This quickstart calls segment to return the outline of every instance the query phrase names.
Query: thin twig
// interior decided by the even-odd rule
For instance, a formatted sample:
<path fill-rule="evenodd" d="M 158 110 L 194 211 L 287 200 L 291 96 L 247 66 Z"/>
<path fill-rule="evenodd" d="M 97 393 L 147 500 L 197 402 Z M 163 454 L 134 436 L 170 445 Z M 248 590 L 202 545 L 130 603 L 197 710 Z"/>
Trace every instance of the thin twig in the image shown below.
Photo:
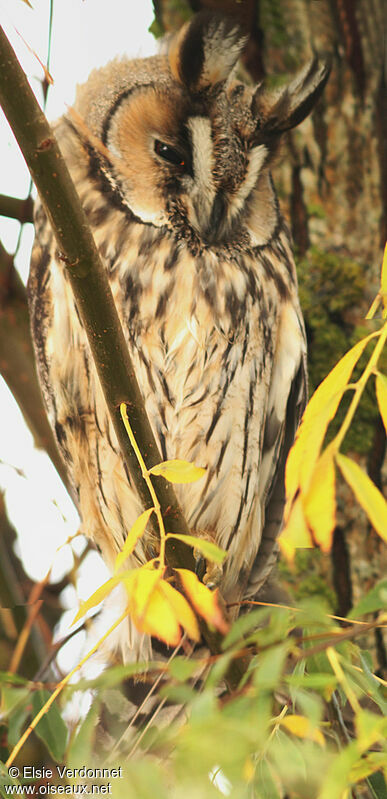
<path fill-rule="evenodd" d="M 8 196 L 0 193 L 0 215 L 17 220 L 22 224 L 27 223 L 32 223 L 33 219 L 33 200 L 29 195 L 24 199 Z"/>

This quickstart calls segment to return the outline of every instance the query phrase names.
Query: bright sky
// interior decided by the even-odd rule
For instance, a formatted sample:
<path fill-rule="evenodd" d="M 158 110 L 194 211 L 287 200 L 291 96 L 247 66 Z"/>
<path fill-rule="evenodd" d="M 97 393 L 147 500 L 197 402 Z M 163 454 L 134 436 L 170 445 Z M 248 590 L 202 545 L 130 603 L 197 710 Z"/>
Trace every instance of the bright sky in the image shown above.
<path fill-rule="evenodd" d="M 19 533 L 18 553 L 22 556 L 26 571 L 36 580 L 41 579 L 54 562 L 53 578 L 58 579 L 72 566 L 72 555 L 68 547 L 55 556 L 56 550 L 78 527 L 77 514 L 47 456 L 34 448 L 32 437 L 26 427 L 20 412 L 4 382 L 0 377 L 0 490 L 4 491 L 9 516 Z M 92 68 L 103 65 L 116 55 L 147 56 L 157 51 L 154 38 L 147 30 L 153 19 L 152 0 L 53 0 L 54 11 L 50 70 L 54 83 L 49 92 L 47 114 L 50 121 L 61 115 L 74 100 L 75 86 L 85 80 Z M 0 0 L 0 20 L 29 78 L 32 87 L 41 101 L 40 82 L 44 74 L 36 57 L 29 48 L 46 64 L 47 56 L 50 0 L 31 0 L 32 9 L 22 0 Z M 29 173 L 7 123 L 0 110 L 0 193 L 24 198 L 28 193 Z M 98 555 L 93 553 L 87 558 L 79 580 L 79 595 L 85 599 L 106 577 L 106 572 Z M 27 279 L 30 253 L 33 237 L 32 225 L 26 225 L 16 263 L 23 280 Z M 19 233 L 19 223 L 0 217 L 0 238 L 9 253 L 14 251 Z M 72 609 L 66 615 L 72 619 L 77 599 L 69 588 L 64 598 L 66 606 Z"/>

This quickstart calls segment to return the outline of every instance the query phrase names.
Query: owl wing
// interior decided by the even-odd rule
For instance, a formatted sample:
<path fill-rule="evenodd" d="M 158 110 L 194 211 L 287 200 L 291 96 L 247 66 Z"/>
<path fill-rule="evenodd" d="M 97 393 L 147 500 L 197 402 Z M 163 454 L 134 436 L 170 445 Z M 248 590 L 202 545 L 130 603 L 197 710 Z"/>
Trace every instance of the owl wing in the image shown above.
<path fill-rule="evenodd" d="M 250 572 L 245 595 L 251 597 L 256 595 L 274 567 L 278 553 L 277 538 L 281 530 L 285 500 L 285 471 L 286 461 L 294 440 L 307 400 L 307 375 L 306 352 L 304 351 L 301 356 L 298 368 L 291 382 L 285 406 L 285 412 L 282 419 L 278 419 L 275 413 L 269 413 L 265 427 L 265 433 L 262 454 L 262 469 L 268 468 L 269 474 L 265 489 L 264 508 L 265 519 L 259 548 Z M 267 458 L 270 465 L 264 463 Z"/>
<path fill-rule="evenodd" d="M 55 398 L 49 376 L 49 368 L 46 345 L 47 337 L 52 318 L 52 299 L 50 281 L 50 272 L 52 235 L 48 229 L 48 224 L 42 214 L 36 213 L 35 225 L 41 227 L 36 233 L 31 256 L 29 276 L 27 286 L 31 331 L 34 346 L 37 368 L 39 374 L 41 390 L 52 422 L 52 412 L 55 408 Z M 41 232 L 46 235 L 48 241 L 41 244 L 40 237 Z"/>

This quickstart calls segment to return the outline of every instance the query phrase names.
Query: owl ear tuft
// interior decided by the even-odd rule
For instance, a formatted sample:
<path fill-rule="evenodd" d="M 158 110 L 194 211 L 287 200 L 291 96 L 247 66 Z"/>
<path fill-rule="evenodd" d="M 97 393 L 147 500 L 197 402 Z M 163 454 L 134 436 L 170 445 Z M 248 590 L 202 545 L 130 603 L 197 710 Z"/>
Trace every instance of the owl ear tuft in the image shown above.
<path fill-rule="evenodd" d="M 203 12 L 194 16 L 181 30 L 172 42 L 169 52 L 169 61 L 172 73 L 175 79 L 193 93 L 198 92 L 208 87 L 223 83 L 227 80 L 243 49 L 247 38 L 235 20 L 209 12 Z"/>
<path fill-rule="evenodd" d="M 329 77 L 331 66 L 330 60 L 321 61 L 315 56 L 289 84 L 275 91 L 267 89 L 262 83 L 257 87 L 252 102 L 252 114 L 257 118 L 258 129 L 280 134 L 298 125 L 307 117 L 314 107 L 322 92 Z"/>

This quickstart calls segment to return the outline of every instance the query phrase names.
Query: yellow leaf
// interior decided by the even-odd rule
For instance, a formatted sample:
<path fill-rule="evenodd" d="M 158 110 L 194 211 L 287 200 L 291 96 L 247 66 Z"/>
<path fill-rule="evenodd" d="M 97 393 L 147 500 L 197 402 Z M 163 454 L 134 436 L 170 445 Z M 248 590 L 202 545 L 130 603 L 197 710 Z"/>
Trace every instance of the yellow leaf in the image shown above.
<path fill-rule="evenodd" d="M 168 646 L 176 646 L 181 639 L 181 627 L 186 630 L 190 638 L 196 641 L 200 641 L 200 634 L 195 615 L 185 598 L 163 578 L 164 569 L 156 569 L 150 570 L 145 567 L 142 567 L 136 571 L 134 578 L 129 581 L 128 588 L 129 599 L 128 606 L 128 611 L 138 630 L 163 640 Z"/>
<path fill-rule="evenodd" d="M 382 771 L 386 764 L 386 756 L 385 752 L 372 752 L 365 755 L 363 754 L 356 763 L 353 764 L 349 773 L 348 780 L 349 782 L 354 783 L 364 780 L 369 776 L 377 771 L 383 772 Z"/>
<path fill-rule="evenodd" d="M 325 744 L 325 740 L 320 730 L 312 726 L 310 721 L 308 718 L 298 715 L 294 715 L 290 716 L 286 716 L 278 722 L 290 732 L 300 738 L 304 739 L 308 738 L 314 741 L 324 748 Z"/>
<path fill-rule="evenodd" d="M 175 459 L 163 462 L 152 467 L 149 471 L 150 474 L 162 476 L 170 482 L 178 484 L 189 483 L 197 481 L 204 475 L 206 470 L 202 467 L 198 467 L 193 464 L 183 460 Z"/>
<path fill-rule="evenodd" d="M 367 313 L 365 317 L 366 320 L 371 320 L 374 318 L 375 314 L 378 309 L 382 299 L 380 293 L 378 293 L 372 303 L 370 308 Z"/>
<path fill-rule="evenodd" d="M 167 534 L 166 538 L 175 538 L 180 540 L 198 550 L 203 554 L 205 558 L 215 563 L 222 563 L 225 558 L 227 557 L 228 553 L 217 546 L 217 545 L 210 541 L 194 536 L 182 534 Z"/>
<path fill-rule="evenodd" d="M 135 570 L 131 579 L 125 582 L 129 597 L 128 608 L 131 615 L 140 621 L 146 613 L 151 596 L 164 573 L 164 569 L 149 569 L 145 567 L 140 567 Z"/>
<path fill-rule="evenodd" d="M 243 779 L 245 782 L 249 782 L 253 780 L 255 776 L 256 772 L 256 762 L 252 760 L 250 756 L 248 756 L 243 766 Z"/>
<path fill-rule="evenodd" d="M 336 457 L 337 462 L 344 477 L 354 493 L 359 503 L 367 514 L 376 532 L 387 542 L 387 505 L 386 501 L 381 493 L 365 472 L 351 459 L 339 453 Z"/>
<path fill-rule="evenodd" d="M 336 520 L 336 504 L 335 481 L 334 448 L 330 444 L 317 462 L 312 475 L 308 493 L 303 499 L 304 512 L 310 529 L 316 542 L 324 552 L 329 552 L 332 545 L 332 538 Z"/>
<path fill-rule="evenodd" d="M 192 603 L 198 614 L 204 618 L 207 624 L 217 629 L 224 634 L 228 631 L 228 624 L 224 618 L 217 599 L 217 591 L 212 591 L 203 584 L 192 571 L 184 569 L 175 569 L 175 573 L 177 573 L 181 581 L 184 592 Z"/>
<path fill-rule="evenodd" d="M 379 372 L 376 378 L 376 393 L 379 409 L 386 431 L 387 433 L 387 378 Z"/>
<path fill-rule="evenodd" d="M 356 344 L 336 365 L 316 390 L 306 408 L 293 446 L 287 460 L 285 477 L 287 501 L 290 504 L 300 488 L 303 491 L 307 491 L 313 470 L 319 455 L 329 422 L 334 417 L 353 370 L 368 343 L 376 334 L 372 333 Z"/>
<path fill-rule="evenodd" d="M 154 586 L 148 597 L 145 611 L 139 615 L 130 609 L 130 615 L 139 631 L 161 639 L 169 646 L 175 646 L 181 641 L 181 628 L 173 608 L 160 588 L 162 580 Z"/>
<path fill-rule="evenodd" d="M 128 534 L 121 552 L 118 553 L 115 563 L 115 572 L 117 572 L 129 556 L 133 551 L 137 542 L 144 532 L 150 517 L 154 510 L 154 508 L 150 508 L 145 511 L 137 518 Z"/>
<path fill-rule="evenodd" d="M 384 308 L 383 318 L 386 318 L 387 312 L 387 243 L 385 246 L 381 274 L 381 292 Z"/>
<path fill-rule="evenodd" d="M 120 580 L 116 577 L 111 578 L 102 585 L 85 601 L 80 603 L 80 607 L 72 623 L 74 624 L 85 615 L 87 611 L 99 604 L 116 586 Z"/>
<path fill-rule="evenodd" d="M 128 612 L 138 630 L 160 639 L 170 646 L 176 646 L 181 638 L 180 626 L 173 608 L 166 598 L 164 593 L 160 590 L 164 569 L 149 569 L 146 565 L 137 569 L 126 583 L 128 594 Z"/>
<path fill-rule="evenodd" d="M 163 593 L 173 610 L 176 618 L 179 623 L 187 633 L 190 638 L 196 642 L 200 642 L 200 633 L 196 617 L 190 606 L 184 596 L 166 581 L 162 580 L 159 585 L 160 592 Z"/>
<path fill-rule="evenodd" d="M 297 548 L 312 548 L 314 545 L 305 517 L 301 498 L 299 495 L 294 502 L 289 512 L 284 528 L 281 533 L 278 540 L 280 548 L 287 560 L 291 562 L 294 560 L 295 552 Z"/>

